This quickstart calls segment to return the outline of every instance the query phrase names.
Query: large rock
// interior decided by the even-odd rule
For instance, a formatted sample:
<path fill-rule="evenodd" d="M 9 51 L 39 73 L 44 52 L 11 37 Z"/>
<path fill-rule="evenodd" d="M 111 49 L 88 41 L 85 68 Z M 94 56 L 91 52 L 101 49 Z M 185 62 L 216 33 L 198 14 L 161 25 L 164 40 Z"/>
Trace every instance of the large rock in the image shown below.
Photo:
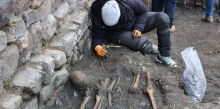
<path fill-rule="evenodd" d="M 44 30 L 45 34 L 45 36 L 43 37 L 44 43 L 43 41 L 44 44 L 50 41 L 54 34 L 56 30 L 57 26 L 57 21 L 54 17 L 54 16 L 50 14 L 51 15 L 48 15 L 44 21 L 42 23 L 42 29 Z"/>
<path fill-rule="evenodd" d="M 70 6 L 69 7 L 69 13 L 73 12 L 77 7 L 77 3 L 76 0 L 67 0 L 67 2 L 68 2 Z"/>
<path fill-rule="evenodd" d="M 22 97 L 20 95 L 16 95 L 13 94 L 9 95 L 8 95 L 1 100 L 3 101 L 0 101 L 0 109 L 20 109 L 20 107 L 22 103 Z"/>
<path fill-rule="evenodd" d="M 39 93 L 41 89 L 42 77 L 41 72 L 42 72 L 41 70 L 29 67 L 25 67 L 23 68 L 16 73 L 12 81 L 12 84 L 18 87 L 24 88 L 24 90 L 30 91 L 35 94 Z"/>
<path fill-rule="evenodd" d="M 24 11 L 22 16 L 25 22 L 27 27 L 28 27 L 33 23 L 37 21 L 39 21 L 39 16 L 40 18 L 39 13 L 37 10 L 28 9 L 27 11 L 26 9 L 25 13 Z"/>
<path fill-rule="evenodd" d="M 5 32 L 1 31 L 0 32 L 0 52 L 5 49 L 5 48 L 7 44 L 7 38 Z"/>
<path fill-rule="evenodd" d="M 1 75 L 0 77 L 0 95 L 3 93 L 4 87 L 3 81 Z M 0 68 L 0 72 L 1 74 L 1 70 Z M 1 62 L 1 61 L 0 60 L 0 62 Z"/>
<path fill-rule="evenodd" d="M 24 35 L 26 31 L 26 26 L 24 20 L 20 17 L 22 16 L 15 16 L 17 17 L 13 17 L 13 21 L 11 22 L 14 22 L 10 24 L 6 26 L 5 25 L 5 30 L 7 35 L 8 43 L 12 43 L 20 37 Z"/>
<path fill-rule="evenodd" d="M 52 10 L 53 11 L 59 7 L 61 3 L 62 5 L 63 1 L 62 3 L 63 0 L 51 0 L 51 4 L 52 8 L 51 6 Z"/>
<path fill-rule="evenodd" d="M 18 47 L 14 44 L 10 44 L 12 45 L 7 46 L 5 50 L 1 52 L 3 53 L 0 54 L 0 60 L 2 64 L 2 66 L 0 63 L 1 73 L 0 75 L 2 75 L 3 80 L 10 80 L 12 75 L 13 75 L 16 69 L 18 64 L 19 54 Z"/>
<path fill-rule="evenodd" d="M 65 52 L 66 55 L 69 56 L 70 56 L 74 46 L 75 46 L 78 41 L 77 36 L 74 32 L 69 32 L 67 33 L 63 33 L 59 34 L 56 36 L 54 36 L 54 37 L 50 43 L 49 42 L 49 47 L 53 49 L 57 49 L 62 51 Z"/>
<path fill-rule="evenodd" d="M 11 7 L 14 7 L 13 12 L 14 10 L 15 14 L 20 14 L 21 13 L 28 8 L 29 8 L 31 2 L 30 1 L 32 0 L 14 0 L 14 3 L 12 0 L 8 0 L 11 1 Z"/>
<path fill-rule="evenodd" d="M 39 22 L 35 22 L 37 23 L 32 24 L 29 29 L 31 37 L 32 37 L 33 41 L 33 45 L 34 47 L 32 49 L 32 53 L 35 54 L 39 54 L 41 52 L 42 48 L 42 40 L 44 36 L 45 35 L 41 26 L 41 23 Z"/>
<path fill-rule="evenodd" d="M 88 16 L 88 12 L 85 10 L 78 10 L 76 13 L 74 10 L 74 12 L 70 14 L 71 23 L 72 22 L 75 24 L 79 25 L 79 27 L 80 31 L 76 32 L 78 36 L 78 39 L 80 39 L 88 27 L 89 23 Z"/>
<path fill-rule="evenodd" d="M 41 4 L 43 1 L 44 0 L 31 0 L 31 8 L 38 8 Z"/>
<path fill-rule="evenodd" d="M 40 93 L 39 104 L 40 105 L 44 104 L 53 94 L 54 90 L 54 86 L 52 82 L 51 84 L 47 85 L 43 88 L 42 89 Z"/>
<path fill-rule="evenodd" d="M 39 9 L 40 19 L 41 21 L 45 19 L 51 12 L 51 0 L 45 0 L 42 4 Z"/>
<path fill-rule="evenodd" d="M 24 109 L 37 109 L 38 107 L 38 101 L 37 97 L 32 98 L 30 101 L 28 101 L 24 107 Z"/>
<path fill-rule="evenodd" d="M 66 2 L 65 2 L 61 5 L 60 5 L 58 9 L 53 12 L 54 17 L 58 20 L 62 19 L 62 18 L 68 14 L 69 10 L 69 4 Z"/>
<path fill-rule="evenodd" d="M 61 86 L 57 89 L 55 90 L 52 96 L 53 97 L 49 97 L 51 98 L 47 101 L 46 106 L 50 107 L 55 105 L 55 103 L 57 99 L 57 97 L 64 87 L 64 85 Z"/>
<path fill-rule="evenodd" d="M 67 60 L 66 57 L 65 53 L 63 51 L 57 50 L 46 49 L 42 51 L 42 54 L 48 55 L 54 58 L 55 60 L 55 69 L 60 68 L 65 64 Z"/>
<path fill-rule="evenodd" d="M 31 54 L 32 52 L 32 48 L 34 48 L 33 44 L 33 40 L 31 35 L 30 35 L 29 31 L 26 31 L 24 36 L 23 36 L 19 38 L 18 39 L 16 43 L 18 45 L 20 56 L 20 61 L 24 63 L 25 62 L 30 59 Z"/>
<path fill-rule="evenodd" d="M 9 24 L 11 21 L 14 14 L 12 10 L 14 9 L 11 9 L 11 4 L 9 0 L 1 0 L 0 3 L 0 27 L 4 26 L 5 24 Z"/>
<path fill-rule="evenodd" d="M 68 71 L 64 68 L 63 68 L 60 70 L 55 72 L 54 77 L 53 75 L 54 86 L 55 84 L 55 89 L 56 89 L 60 86 L 65 84 L 69 76 L 69 75 Z"/>
<path fill-rule="evenodd" d="M 43 68 L 46 74 L 45 75 L 44 84 L 49 84 L 51 82 L 52 76 L 54 73 L 55 63 L 55 59 L 48 55 L 34 55 L 36 56 L 32 56 L 30 59 L 30 62 L 36 64 L 40 64 Z"/>

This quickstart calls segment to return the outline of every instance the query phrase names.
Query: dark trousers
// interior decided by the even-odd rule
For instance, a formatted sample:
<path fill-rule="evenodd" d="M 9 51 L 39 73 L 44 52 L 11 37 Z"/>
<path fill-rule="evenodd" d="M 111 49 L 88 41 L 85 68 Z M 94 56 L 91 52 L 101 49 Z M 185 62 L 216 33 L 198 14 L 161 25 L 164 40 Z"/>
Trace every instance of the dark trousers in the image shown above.
<path fill-rule="evenodd" d="M 162 12 L 165 4 L 165 7 L 164 12 L 169 16 L 170 20 L 170 29 L 174 23 L 173 20 L 174 22 L 174 16 L 176 8 L 177 0 L 152 0 L 152 11 L 155 12 Z"/>
<path fill-rule="evenodd" d="M 147 20 L 145 24 L 145 27 L 143 33 L 149 32 L 150 31 L 156 28 L 157 28 L 158 44 L 159 50 L 161 55 L 164 56 L 170 56 L 171 41 L 170 40 L 169 22 L 169 18 L 165 13 L 161 12 L 148 12 L 147 16 Z M 136 51 L 140 51 L 140 48 L 148 41 L 147 37 L 141 36 L 143 37 L 137 38 L 133 38 L 132 36 L 132 32 L 133 30 L 128 31 L 123 31 L 119 30 L 121 31 L 116 31 L 109 33 L 109 37 L 108 38 L 111 42 L 124 45 Z"/>

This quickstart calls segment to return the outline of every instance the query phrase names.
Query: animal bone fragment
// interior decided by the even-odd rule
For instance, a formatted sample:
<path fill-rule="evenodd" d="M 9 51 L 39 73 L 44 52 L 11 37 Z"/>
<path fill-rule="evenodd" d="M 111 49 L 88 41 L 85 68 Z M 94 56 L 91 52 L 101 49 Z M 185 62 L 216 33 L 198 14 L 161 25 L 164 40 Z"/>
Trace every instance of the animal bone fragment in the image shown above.
<path fill-rule="evenodd" d="M 147 72 L 147 87 L 144 92 L 147 93 L 148 93 L 148 94 L 150 98 L 152 103 L 153 109 L 157 109 L 156 105 L 153 94 L 153 89 L 152 85 L 151 80 L 150 72 Z"/>
<path fill-rule="evenodd" d="M 140 78 L 140 73 L 138 73 L 136 77 L 134 77 L 132 84 L 130 87 L 129 91 L 133 93 L 137 93 L 138 91 L 138 85 Z"/>

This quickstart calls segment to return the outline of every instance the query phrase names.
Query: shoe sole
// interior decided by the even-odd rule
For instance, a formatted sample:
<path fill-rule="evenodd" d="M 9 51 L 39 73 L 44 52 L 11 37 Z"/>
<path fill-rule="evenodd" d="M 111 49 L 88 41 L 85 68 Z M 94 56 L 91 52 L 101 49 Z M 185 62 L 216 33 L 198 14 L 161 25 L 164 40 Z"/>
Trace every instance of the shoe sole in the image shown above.
<path fill-rule="evenodd" d="M 168 66 L 162 61 L 160 61 L 156 56 L 156 61 L 159 63 L 164 64 L 166 67 L 171 68 L 177 68 L 177 65 L 172 66 Z"/>

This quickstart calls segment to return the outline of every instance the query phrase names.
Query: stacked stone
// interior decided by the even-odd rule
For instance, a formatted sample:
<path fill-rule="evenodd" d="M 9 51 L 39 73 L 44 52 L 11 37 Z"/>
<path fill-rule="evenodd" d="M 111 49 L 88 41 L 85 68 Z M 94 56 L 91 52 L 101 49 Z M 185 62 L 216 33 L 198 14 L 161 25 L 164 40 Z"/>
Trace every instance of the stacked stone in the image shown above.
<path fill-rule="evenodd" d="M 0 109 L 42 109 L 46 106 L 52 106 L 55 102 L 57 95 L 62 89 L 69 76 L 67 69 L 70 64 L 73 65 L 80 61 L 83 56 L 83 53 L 90 49 L 91 41 L 89 37 L 90 31 L 87 29 L 89 24 L 88 9 L 87 0 L 75 1 L 77 0 L 5 0 L 1 0 L 0 3 L 0 65 Z M 7 9 L 7 12 L 3 11 Z"/>

